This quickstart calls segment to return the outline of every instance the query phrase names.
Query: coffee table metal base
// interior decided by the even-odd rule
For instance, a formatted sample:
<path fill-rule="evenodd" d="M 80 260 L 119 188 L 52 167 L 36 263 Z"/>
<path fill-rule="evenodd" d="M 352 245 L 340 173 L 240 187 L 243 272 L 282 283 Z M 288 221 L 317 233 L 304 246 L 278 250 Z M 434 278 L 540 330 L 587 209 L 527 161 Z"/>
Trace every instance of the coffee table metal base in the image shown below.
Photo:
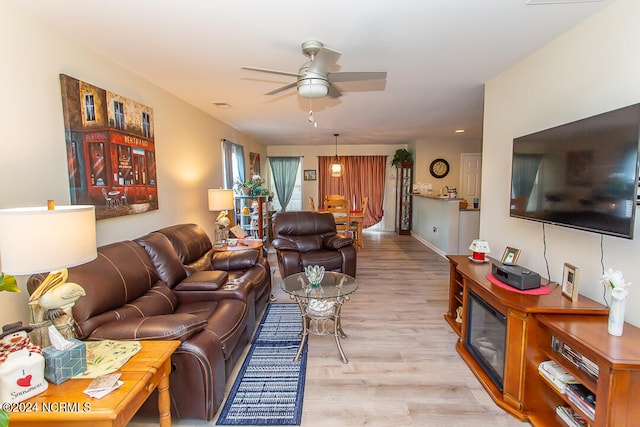
<path fill-rule="evenodd" d="M 340 315 L 341 309 L 344 302 L 349 300 L 349 296 L 341 296 L 336 298 L 332 301 L 311 299 L 290 295 L 291 299 L 295 300 L 301 310 L 302 322 L 301 341 L 296 355 L 293 360 L 297 362 L 299 359 L 309 334 L 318 335 L 333 335 L 343 363 L 347 364 L 348 360 L 341 345 L 340 338 L 348 338 L 341 326 Z M 330 321 L 334 327 L 330 328 Z"/>

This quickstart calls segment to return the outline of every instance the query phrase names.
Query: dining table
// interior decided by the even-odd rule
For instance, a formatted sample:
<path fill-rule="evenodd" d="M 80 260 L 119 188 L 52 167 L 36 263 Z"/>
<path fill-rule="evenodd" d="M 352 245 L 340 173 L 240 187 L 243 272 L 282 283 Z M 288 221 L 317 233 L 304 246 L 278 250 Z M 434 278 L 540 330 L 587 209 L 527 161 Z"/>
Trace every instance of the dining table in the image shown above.
<path fill-rule="evenodd" d="M 360 210 L 350 210 L 349 213 L 349 221 L 351 225 L 355 227 L 356 237 L 356 250 L 359 251 L 363 248 L 363 240 L 362 236 L 363 232 L 363 228 L 364 212 Z"/>
<path fill-rule="evenodd" d="M 364 210 L 348 210 L 348 221 L 350 225 L 350 229 L 355 232 L 355 236 L 356 250 L 359 251 L 363 248 L 363 230 Z M 326 208 L 322 209 L 318 209 L 317 212 L 324 213 L 330 213 Z M 334 199 L 336 198 L 336 194 L 329 197 L 329 198 Z M 324 201 L 326 203 L 328 198 Z"/>

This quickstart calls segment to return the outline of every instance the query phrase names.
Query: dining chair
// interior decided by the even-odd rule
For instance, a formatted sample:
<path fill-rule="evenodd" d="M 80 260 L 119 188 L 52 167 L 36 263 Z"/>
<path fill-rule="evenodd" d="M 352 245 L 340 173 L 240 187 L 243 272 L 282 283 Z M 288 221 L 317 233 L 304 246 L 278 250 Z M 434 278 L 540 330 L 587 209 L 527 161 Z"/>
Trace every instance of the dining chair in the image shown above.
<path fill-rule="evenodd" d="M 310 208 L 310 210 L 314 212 L 316 211 L 316 207 L 315 205 L 314 198 L 310 196 L 308 197 Z"/>
<path fill-rule="evenodd" d="M 356 243 L 356 248 L 358 251 L 363 248 L 363 239 L 362 235 L 363 225 L 364 216 L 366 215 L 366 211 L 368 203 L 368 196 L 363 196 L 360 210 L 351 210 L 349 214 L 349 218 L 350 220 L 349 224 L 350 228 L 354 235 L 354 239 Z"/>
<path fill-rule="evenodd" d="M 331 200 L 325 200 L 325 207 L 326 211 L 333 214 L 336 225 L 336 231 L 343 233 L 349 230 L 350 225 L 349 216 L 349 202 L 344 199 L 335 199 Z"/>
<path fill-rule="evenodd" d="M 341 195 L 336 194 L 327 195 L 325 200 L 334 200 L 345 199 L 345 197 Z"/>

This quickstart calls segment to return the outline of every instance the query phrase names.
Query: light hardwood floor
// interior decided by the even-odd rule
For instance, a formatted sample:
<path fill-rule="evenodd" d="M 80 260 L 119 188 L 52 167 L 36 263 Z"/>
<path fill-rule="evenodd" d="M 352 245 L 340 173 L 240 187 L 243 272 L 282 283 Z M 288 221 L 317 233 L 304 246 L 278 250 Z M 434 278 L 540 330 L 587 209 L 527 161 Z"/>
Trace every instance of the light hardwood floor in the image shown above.
<path fill-rule="evenodd" d="M 454 346 L 457 337 L 442 317 L 447 308 L 448 261 L 412 237 L 380 232 L 364 232 L 365 249 L 358 253 L 357 279 L 361 286 L 343 308 L 343 328 L 348 337 L 341 342 L 350 363 L 342 364 L 332 336 L 310 336 L 302 422 L 302 427 L 345 426 L 401 426 L 456 427 L 460 426 L 513 427 L 529 427 L 497 407 L 455 351 Z M 269 261 L 276 270 L 273 287 L 277 302 L 292 302 L 280 288 L 281 280 L 274 254 L 270 252 Z M 216 418 L 210 422 L 191 420 L 174 420 L 174 425 L 184 427 L 215 425 Z M 129 425 L 141 427 L 157 425 L 157 421 L 138 417 Z"/>

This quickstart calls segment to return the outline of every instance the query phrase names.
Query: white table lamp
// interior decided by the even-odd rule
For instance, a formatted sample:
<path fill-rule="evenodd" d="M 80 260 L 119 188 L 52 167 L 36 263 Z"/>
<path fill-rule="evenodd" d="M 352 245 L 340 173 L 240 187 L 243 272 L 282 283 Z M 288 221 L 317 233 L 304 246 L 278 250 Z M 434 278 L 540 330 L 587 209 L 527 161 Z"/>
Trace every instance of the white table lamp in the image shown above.
<path fill-rule="evenodd" d="M 54 207 L 51 200 L 48 207 L 18 208 L 0 210 L 0 257 L 3 272 L 14 275 L 26 275 L 49 272 L 46 278 L 30 297 L 31 322 L 34 329 L 33 340 L 36 344 L 43 346 L 39 338 L 40 332 L 44 332 L 43 337 L 47 336 L 46 328 L 52 323 L 44 319 L 45 313 L 53 308 L 65 310 L 57 313 L 56 318 L 68 313 L 71 323 L 70 308 L 78 297 L 84 295 L 84 290 L 79 285 L 66 283 L 67 268 L 89 262 L 97 257 L 95 207 L 86 205 L 62 206 Z M 58 307 L 52 299 L 54 289 L 65 294 Z M 39 300 L 44 296 L 48 301 L 48 309 L 41 308 Z M 45 328 L 41 330 L 36 333 L 36 328 Z"/>
<path fill-rule="evenodd" d="M 224 239 L 224 231 L 230 227 L 231 221 L 228 215 L 228 210 L 234 209 L 234 193 L 232 189 L 218 189 L 208 189 L 208 211 L 219 211 L 219 215 L 216 219 L 217 226 L 215 240 L 215 244 L 221 246 L 222 242 Z"/>

